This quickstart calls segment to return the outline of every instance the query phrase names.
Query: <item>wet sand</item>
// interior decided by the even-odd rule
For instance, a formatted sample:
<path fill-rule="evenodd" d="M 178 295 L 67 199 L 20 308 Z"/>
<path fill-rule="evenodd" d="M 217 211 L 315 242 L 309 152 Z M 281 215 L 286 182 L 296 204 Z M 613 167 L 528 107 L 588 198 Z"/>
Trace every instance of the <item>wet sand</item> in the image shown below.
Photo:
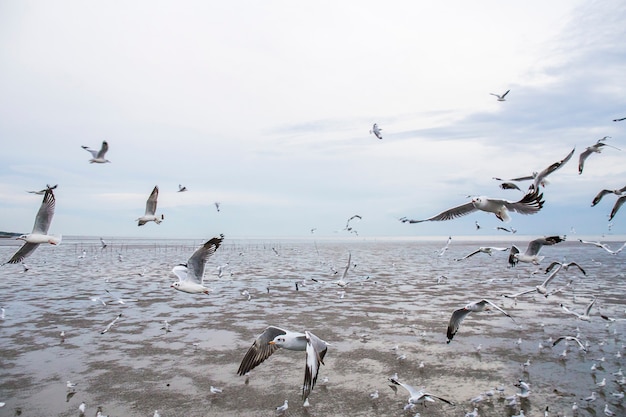
<path fill-rule="evenodd" d="M 532 265 L 507 268 L 507 253 L 481 254 L 460 262 L 454 260 L 487 243 L 453 242 L 442 258 L 436 255 L 447 239 L 433 242 L 385 240 L 305 241 L 227 241 L 208 262 L 206 276 L 213 293 L 209 296 L 180 293 L 171 288 L 173 265 L 185 262 L 201 241 L 112 241 L 104 251 L 95 240 L 65 241 L 58 248 L 40 247 L 26 263 L 32 268 L 23 274 L 19 264 L 0 267 L 0 306 L 5 308 L 5 319 L 0 321 L 1 376 L 0 381 L 0 416 L 77 416 L 80 402 L 87 403 L 87 415 L 95 415 L 98 406 L 108 416 L 151 416 L 157 408 L 161 416 L 274 416 L 274 409 L 289 399 L 289 416 L 414 416 L 463 416 L 474 408 L 468 400 L 497 386 L 506 388 L 506 397 L 520 391 L 514 385 L 520 378 L 531 384 L 531 395 L 511 409 L 500 395 L 478 405 L 480 416 L 509 416 L 518 414 L 521 407 L 527 415 L 541 415 L 548 404 L 552 415 L 570 415 L 574 400 L 582 407 L 578 415 L 600 415 L 606 402 L 619 416 L 625 409 L 610 393 L 623 391 L 613 375 L 622 365 L 624 323 L 606 323 L 598 313 L 625 318 L 624 258 L 573 241 L 542 249 L 544 268 L 553 260 L 577 260 L 587 271 L 587 277 L 572 269 L 560 272 L 554 282 L 558 288 L 573 278 L 573 284 L 549 299 L 534 294 L 514 301 L 499 295 L 537 286 L 545 278 L 543 273 L 531 277 Z M 269 324 L 300 331 L 307 329 L 331 344 L 308 408 L 302 408 L 301 387 L 304 376 L 304 352 L 279 351 L 245 377 L 236 376 L 238 364 L 256 336 Z M 515 322 L 498 313 L 469 314 L 451 343 L 446 345 L 446 328 L 453 309 L 487 297 L 513 315 Z M 400 380 L 456 402 L 455 407 L 439 402 L 403 411 L 409 394 L 400 387 L 396 393 L 389 386 L 388 377 L 397 372 Z M 566 343 L 550 348 L 547 339 L 577 334 L 591 345 L 586 354 L 571 343 L 566 361 L 559 359 Z M 581 312 L 594 295 L 598 297 L 589 323 L 562 312 L 559 302 Z M 348 273 L 344 299 L 330 267 L 342 270 L 350 252 L 356 266 Z M 7 260 L 18 247 L 0 245 L 0 258 Z M 600 397 L 587 408 L 583 400 L 594 390 Z M 105 290 L 126 299 L 137 298 L 136 302 L 117 303 Z M 109 333 L 100 333 L 120 312 L 122 316 Z M 223 278 L 216 277 L 216 266 L 228 262 Z M 75 394 L 68 395 L 66 380 L 78 383 Z M 294 282 L 305 279 L 307 285 L 296 291 Z M 163 319 L 171 323 L 171 332 L 162 331 Z M 592 363 L 603 364 L 603 369 L 590 373 Z M 221 394 L 211 394 L 210 385 L 224 389 Z M 373 402 L 368 395 L 378 389 L 380 397 Z M 594 385 L 604 378 L 608 381 L 604 389 Z M 108 305 L 91 300 L 100 296 Z M 249 290 L 251 301 L 240 293 Z M 528 370 L 520 365 L 530 359 Z M 517 246 L 526 247 L 523 237 Z M 88 255 L 80 259 L 82 248 Z"/>

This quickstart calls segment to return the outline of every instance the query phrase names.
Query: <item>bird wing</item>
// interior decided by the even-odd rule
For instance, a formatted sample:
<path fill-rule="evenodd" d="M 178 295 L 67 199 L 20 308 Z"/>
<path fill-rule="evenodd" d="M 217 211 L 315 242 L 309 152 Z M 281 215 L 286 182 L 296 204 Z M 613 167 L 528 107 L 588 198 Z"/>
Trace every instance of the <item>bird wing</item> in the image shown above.
<path fill-rule="evenodd" d="M 575 147 L 565 158 L 560 161 L 554 163 L 536 175 L 534 182 L 535 189 L 539 186 L 544 179 L 546 177 L 552 173 L 560 168 L 569 161 L 575 152 Z"/>
<path fill-rule="evenodd" d="M 403 383 L 392 377 L 392 378 L 389 379 L 392 383 L 398 385 L 402 387 L 408 391 L 411 398 L 412 397 L 417 396 L 422 394 L 422 391 L 417 389 L 414 387 L 408 384 Z"/>
<path fill-rule="evenodd" d="M 532 256 L 538 254 L 543 245 L 553 245 L 560 242 L 566 240 L 557 235 L 555 236 L 551 236 L 542 238 L 538 238 L 530 242 L 525 252 L 525 255 Z"/>
<path fill-rule="evenodd" d="M 500 203 L 506 207 L 509 211 L 513 211 L 518 213 L 527 215 L 536 213 L 542 208 L 544 203 L 543 199 L 543 194 L 539 192 L 536 188 L 531 191 L 525 194 L 519 201 L 513 202 L 505 200 L 490 200 L 494 202 Z"/>
<path fill-rule="evenodd" d="M 5 263 L 14 264 L 20 263 L 34 251 L 39 245 L 38 243 L 32 243 L 26 242 L 11 258 L 11 259 Z"/>
<path fill-rule="evenodd" d="M 45 193 L 43 199 L 42 203 L 38 212 L 36 216 L 33 228 L 32 233 L 41 234 L 47 234 L 49 229 L 52 218 L 54 214 L 55 206 L 55 198 L 51 188 L 47 188 Z"/>
<path fill-rule="evenodd" d="M 347 264 L 342 275 L 342 280 L 345 280 L 347 274 L 351 264 L 351 252 L 349 252 L 349 256 Z"/>
<path fill-rule="evenodd" d="M 84 149 L 90 153 L 91 153 L 92 157 L 92 158 L 96 158 L 98 153 L 98 151 L 90 149 L 86 146 L 80 146 Z"/>
<path fill-rule="evenodd" d="M 512 245 L 510 251 L 508 259 L 508 262 L 510 266 L 514 266 L 516 265 L 518 261 L 515 255 L 520 253 L 519 249 L 514 245 Z"/>
<path fill-rule="evenodd" d="M 100 149 L 97 153 L 96 157 L 99 158 L 104 158 L 105 155 L 108 150 L 108 145 L 107 141 L 103 141 Z"/>
<path fill-rule="evenodd" d="M 429 218 L 421 220 L 417 220 L 409 219 L 405 217 L 400 219 L 403 223 L 418 223 L 428 221 L 442 221 L 449 220 L 466 215 L 477 210 L 471 201 L 467 203 L 463 204 L 449 209 Z"/>
<path fill-rule="evenodd" d="M 449 404 L 454 406 L 455 404 L 452 402 L 448 400 L 438 396 L 436 396 L 432 394 L 425 392 L 424 391 L 424 396 L 434 398 Z"/>
<path fill-rule="evenodd" d="M 461 258 L 455 260 L 459 261 L 463 260 L 475 255 L 476 254 L 480 252 L 482 252 L 478 249 Z"/>
<path fill-rule="evenodd" d="M 507 90 L 501 97 L 502 98 L 504 98 L 510 91 L 511 90 Z"/>
<path fill-rule="evenodd" d="M 188 269 L 186 265 L 176 265 L 172 270 L 172 271 L 178 278 L 180 282 L 188 280 Z"/>
<path fill-rule="evenodd" d="M 580 265 L 575 262 L 571 262 L 567 265 L 571 266 L 572 266 L 572 265 L 577 267 L 583 274 L 584 275 L 586 275 L 586 272 Z"/>
<path fill-rule="evenodd" d="M 484 299 L 480 301 L 476 304 L 488 304 L 492 307 L 499 311 L 505 315 L 510 318 L 512 318 L 508 313 L 494 303 L 488 300 Z"/>
<path fill-rule="evenodd" d="M 502 294 L 503 297 L 508 298 L 516 298 L 520 296 L 536 292 L 536 289 L 534 288 L 532 289 L 526 290 L 518 293 L 512 294 Z"/>
<path fill-rule="evenodd" d="M 500 188 L 505 190 L 508 189 L 513 189 L 522 190 L 517 185 L 511 182 L 503 182 L 500 184 Z"/>
<path fill-rule="evenodd" d="M 582 349 L 586 352 L 586 348 L 585 347 L 578 338 L 570 336 L 561 336 L 554 341 L 552 347 L 556 346 L 560 341 L 564 340 L 568 340 L 575 341 L 580 347 Z"/>
<path fill-rule="evenodd" d="M 562 304 L 560 305 L 563 310 L 568 313 L 574 315 L 579 318 L 581 317 L 581 315 L 571 310 Z"/>
<path fill-rule="evenodd" d="M 604 196 L 613 192 L 612 190 L 604 189 L 600 191 L 594 198 L 591 205 L 592 207 L 598 204 Z"/>
<path fill-rule="evenodd" d="M 158 186 L 155 186 L 147 200 L 146 204 L 145 215 L 153 215 L 156 213 L 158 194 L 159 191 Z"/>
<path fill-rule="evenodd" d="M 450 343 L 454 336 L 457 332 L 462 322 L 465 318 L 472 311 L 462 308 L 454 311 L 451 316 L 447 330 L 447 343 Z"/>
<path fill-rule="evenodd" d="M 303 401 L 309 396 L 311 391 L 314 387 L 317 379 L 320 363 L 323 364 L 323 359 L 327 351 L 327 344 L 315 335 L 305 330 L 306 341 L 307 339 L 306 354 L 306 358 L 305 375 L 303 389 Z"/>
<path fill-rule="evenodd" d="M 595 296 L 586 308 L 585 311 L 585 315 L 588 316 L 589 316 L 589 313 L 594 304 L 596 300 Z"/>
<path fill-rule="evenodd" d="M 611 221 L 621 207 L 626 201 L 626 196 L 620 196 L 617 200 L 612 209 L 611 213 L 609 217 L 609 221 Z"/>
<path fill-rule="evenodd" d="M 237 371 L 239 376 L 244 375 L 260 364 L 277 350 L 279 349 L 279 346 L 275 344 L 269 344 L 276 336 L 288 334 L 286 330 L 273 326 L 269 326 L 257 337 L 246 353 Z"/>
<path fill-rule="evenodd" d="M 582 174 L 584 167 L 585 160 L 595 151 L 590 148 L 589 147 L 579 155 L 579 162 L 578 167 L 579 175 Z"/>
<path fill-rule="evenodd" d="M 187 263 L 187 267 L 189 271 L 191 279 L 200 284 L 201 284 L 205 268 L 205 264 L 208 258 L 214 254 L 221 244 L 224 238 L 223 233 L 219 237 L 215 237 L 207 241 L 204 245 L 197 249 L 189 259 Z"/>

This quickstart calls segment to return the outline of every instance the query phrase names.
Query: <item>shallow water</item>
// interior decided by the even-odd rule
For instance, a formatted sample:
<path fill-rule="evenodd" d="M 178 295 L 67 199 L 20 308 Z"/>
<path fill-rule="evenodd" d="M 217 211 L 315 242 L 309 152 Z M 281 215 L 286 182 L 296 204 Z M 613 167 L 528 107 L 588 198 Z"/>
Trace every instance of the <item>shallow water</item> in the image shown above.
<path fill-rule="evenodd" d="M 98 406 L 109 416 L 152 416 L 156 408 L 162 416 L 274 416 L 274 409 L 288 399 L 290 416 L 415 416 L 463 416 L 473 408 L 470 399 L 497 386 L 506 388 L 506 396 L 519 392 L 514 385 L 520 378 L 531 384 L 531 395 L 511 408 L 500 395 L 478 405 L 480 416 L 509 416 L 519 414 L 520 406 L 527 415 L 541 415 L 548 404 L 552 415 L 572 415 L 571 406 L 576 401 L 582 407 L 578 415 L 601 415 L 606 402 L 617 415 L 626 415 L 624 407 L 610 393 L 623 391 L 613 375 L 622 364 L 624 322 L 608 323 L 599 314 L 625 319 L 624 253 L 614 256 L 600 249 L 570 241 L 542 249 L 544 268 L 553 260 L 575 260 L 587 270 L 587 277 L 573 269 L 560 272 L 550 287 L 565 287 L 562 292 L 547 298 L 535 294 L 514 300 L 501 297 L 540 284 L 545 274 L 529 275 L 538 267 L 522 264 L 512 269 L 507 266 L 507 253 L 481 254 L 460 262 L 454 261 L 487 242 L 453 242 L 441 258 L 437 253 L 447 240 L 429 242 L 405 240 L 226 240 L 207 264 L 206 279 L 214 291 L 209 296 L 180 293 L 170 288 L 173 265 L 185 262 L 202 241 L 173 240 L 149 241 L 118 239 L 101 251 L 98 239 L 66 240 L 58 247 L 41 247 L 26 261 L 31 269 L 23 274 L 20 264 L 0 267 L 0 306 L 5 307 L 5 318 L 0 321 L 0 403 L 0 416 L 77 416 L 80 402 L 87 403 L 87 415 L 95 415 Z M 301 387 L 304 375 L 304 353 L 279 351 L 244 378 L 235 374 L 242 358 L 256 336 L 268 325 L 311 331 L 331 344 L 310 399 L 311 407 L 302 408 Z M 484 297 L 494 301 L 512 315 L 516 322 L 495 311 L 469 314 L 451 343 L 446 345 L 446 328 L 452 311 Z M 456 402 L 455 407 L 439 402 L 403 411 L 409 394 L 401 388 L 395 393 L 389 386 L 388 377 L 397 372 L 401 381 Z M 560 359 L 566 343 L 551 348 L 548 338 L 577 334 L 591 345 L 586 354 L 570 343 L 566 359 Z M 597 296 L 590 323 L 581 321 L 561 310 L 560 302 L 581 313 L 593 296 Z M 353 266 L 348 273 L 345 296 L 336 284 L 351 251 Z M 8 259 L 18 247 L 0 245 L 0 259 Z M 100 333 L 120 312 L 122 316 L 109 333 Z M 593 391 L 600 397 L 588 406 L 582 399 Z M 216 277 L 216 266 L 228 262 L 223 277 Z M 75 393 L 68 396 L 67 379 L 78 384 Z M 120 305 L 113 296 L 136 300 Z M 368 394 L 378 389 L 381 396 L 373 402 Z M 211 394 L 210 385 L 224 389 L 222 394 Z M 162 330 L 164 319 L 171 323 L 171 333 Z M 608 384 L 602 388 L 595 385 L 605 377 Z M 307 281 L 296 292 L 295 281 Z M 604 366 L 592 374 L 592 363 Z M 526 370 L 520 365 L 529 359 L 531 364 Z M 527 240 L 510 242 L 525 247 Z M 250 291 L 250 302 L 241 292 Z M 95 296 L 107 302 L 92 301 Z"/>

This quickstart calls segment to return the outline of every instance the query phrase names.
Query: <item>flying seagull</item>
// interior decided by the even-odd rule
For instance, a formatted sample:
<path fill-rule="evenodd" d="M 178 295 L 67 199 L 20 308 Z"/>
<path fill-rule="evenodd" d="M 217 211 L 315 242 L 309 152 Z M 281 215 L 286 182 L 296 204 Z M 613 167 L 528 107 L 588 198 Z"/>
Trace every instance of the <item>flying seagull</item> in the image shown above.
<path fill-rule="evenodd" d="M 382 129 L 378 127 L 377 123 L 374 123 L 371 130 L 370 129 L 370 134 L 374 133 L 373 134 L 379 139 L 382 140 L 382 132 L 381 134 Z"/>
<path fill-rule="evenodd" d="M 590 311 L 596 300 L 595 296 L 590 303 L 587 306 L 584 313 L 580 314 L 569 309 L 565 306 L 562 304 L 560 304 L 561 308 L 566 312 L 570 314 L 574 315 L 579 319 L 585 321 L 589 321 L 591 320 L 589 315 Z"/>
<path fill-rule="evenodd" d="M 344 229 L 345 230 L 347 231 L 356 233 L 356 232 L 351 225 L 350 227 L 350 222 L 355 219 L 357 219 L 361 220 L 362 218 L 363 217 L 357 214 L 356 214 L 352 216 L 347 220 L 346 225 Z"/>
<path fill-rule="evenodd" d="M 609 216 L 609 221 L 611 221 L 617 213 L 626 200 L 626 195 L 623 195 L 618 198 L 615 203 Z"/>
<path fill-rule="evenodd" d="M 216 211 L 219 212 L 220 212 L 220 204 L 222 203 L 218 202 L 214 202 L 215 208 L 216 206 Z"/>
<path fill-rule="evenodd" d="M 101 249 L 105 249 L 108 245 L 104 240 L 102 237 L 100 237 Z"/>
<path fill-rule="evenodd" d="M 586 347 L 581 342 L 578 338 L 571 336 L 561 336 L 554 341 L 552 345 L 553 347 L 563 340 L 570 341 L 575 341 L 583 351 L 587 351 Z"/>
<path fill-rule="evenodd" d="M 394 384 L 398 385 L 406 389 L 409 393 L 408 405 L 410 406 L 418 404 L 423 404 L 428 401 L 429 402 L 434 402 L 434 399 L 436 399 L 446 403 L 454 406 L 454 403 L 446 399 L 429 393 L 424 390 L 423 389 L 419 390 L 410 385 L 401 382 L 397 380 L 397 378 L 392 377 L 388 379 Z"/>
<path fill-rule="evenodd" d="M 193 254 L 188 260 L 186 264 L 181 264 L 174 267 L 172 271 L 180 280 L 175 282 L 170 286 L 179 291 L 195 294 L 196 293 L 203 293 L 208 294 L 213 290 L 203 285 L 203 279 L 206 260 L 214 254 L 221 244 L 224 238 L 223 233 L 219 237 L 215 237 L 211 239 L 193 253 Z"/>
<path fill-rule="evenodd" d="M 187 187 L 182 185 L 183 184 L 179 184 L 179 187 L 178 192 L 184 192 L 188 191 Z"/>
<path fill-rule="evenodd" d="M 52 188 L 47 188 L 45 192 L 41 205 L 36 216 L 33 228 L 31 233 L 26 235 L 21 235 L 16 239 L 25 241 L 21 248 L 6 263 L 14 264 L 23 262 L 25 258 L 32 254 L 39 245 L 43 243 L 48 243 L 54 245 L 61 243 L 61 236 L 57 237 L 48 234 L 48 232 L 55 208 L 55 199 Z"/>
<path fill-rule="evenodd" d="M 514 266 L 519 262 L 532 263 L 538 266 L 539 262 L 545 257 L 537 255 L 544 245 L 553 245 L 565 240 L 566 236 L 561 237 L 559 236 L 551 236 L 547 237 L 539 238 L 530 241 L 526 250 L 523 255 L 515 245 L 511 246 L 508 262 L 510 266 Z"/>
<path fill-rule="evenodd" d="M 621 196 L 625 191 L 626 193 L 626 186 L 622 187 L 624 188 L 618 189 L 612 189 L 614 190 L 605 189 L 601 190 L 594 198 L 591 205 L 592 207 L 598 204 L 606 194 L 614 194 L 618 196 Z"/>
<path fill-rule="evenodd" d="M 100 150 L 96 151 L 97 150 L 93 150 L 86 146 L 80 146 L 84 149 L 91 153 L 92 157 L 93 158 L 88 161 L 91 163 L 110 163 L 110 161 L 106 159 L 105 160 L 105 155 L 107 152 L 109 148 L 107 141 L 103 141 Z"/>
<path fill-rule="evenodd" d="M 501 230 L 507 232 L 515 234 L 517 231 L 517 230 L 513 228 L 509 229 L 501 226 L 498 226 L 494 229 L 499 230 Z"/>
<path fill-rule="evenodd" d="M 618 122 L 626 120 L 626 117 L 621 118 L 613 119 L 613 122 Z"/>
<path fill-rule="evenodd" d="M 485 253 L 492 257 L 492 251 L 505 251 L 509 250 L 509 248 L 493 247 L 479 247 L 478 249 L 461 258 L 455 259 L 458 261 L 464 260 L 475 255 L 479 253 Z"/>
<path fill-rule="evenodd" d="M 580 242 L 584 244 L 590 244 L 603 249 L 607 251 L 609 253 L 613 255 L 616 255 L 623 250 L 626 246 L 626 242 L 618 249 L 614 251 L 610 249 L 611 248 L 607 245 L 599 242 L 593 241 L 587 241 L 580 239 L 579 240 Z"/>
<path fill-rule="evenodd" d="M 479 210 L 492 213 L 500 220 L 504 222 L 511 221 L 508 212 L 511 211 L 526 215 L 537 213 L 543 206 L 543 194 L 536 189 L 530 191 L 520 200 L 516 202 L 500 199 L 493 199 L 482 196 L 478 197 L 473 197 L 470 202 L 449 209 L 429 218 L 420 220 L 413 220 L 405 217 L 398 219 L 404 223 L 419 223 L 427 221 L 442 221 L 449 220 L 466 215 L 475 211 Z"/>
<path fill-rule="evenodd" d="M 542 295 L 547 298 L 550 294 L 547 288 L 548 285 L 554 278 L 561 269 L 567 270 L 571 265 L 578 267 L 581 272 L 586 275 L 584 269 L 574 262 L 564 264 L 556 261 L 550 264 L 546 269 L 546 273 L 552 272 L 541 284 L 532 289 L 527 290 L 514 294 L 509 295 L 503 294 L 504 297 L 509 298 L 516 298 L 523 295 L 532 293 L 536 292 Z M 553 272 L 552 270 L 557 264 L 558 266 Z"/>
<path fill-rule="evenodd" d="M 548 184 L 546 177 L 554 172 L 559 169 L 569 161 L 574 154 L 576 148 L 573 148 L 567 156 L 560 161 L 555 162 L 543 170 L 539 172 L 533 172 L 531 175 L 514 178 L 507 180 L 501 178 L 495 177 L 492 178 L 500 181 L 520 181 L 533 180 L 533 184 L 529 187 L 537 189 L 540 185 L 544 187 Z M 509 182 L 505 182 L 501 184 L 501 188 L 509 187 L 509 185 L 515 185 Z"/>
<path fill-rule="evenodd" d="M 46 184 L 46 188 L 43 189 L 38 191 L 26 191 L 29 193 L 39 195 L 44 195 L 47 190 L 53 190 L 57 188 L 58 184 L 53 186 L 47 185 Z"/>
<path fill-rule="evenodd" d="M 244 375 L 259 365 L 280 348 L 297 351 L 306 351 L 306 361 L 304 381 L 302 392 L 302 399 L 306 400 L 314 387 L 317 379 L 320 364 L 324 364 L 323 360 L 327 352 L 329 344 L 307 330 L 304 333 L 294 332 L 274 326 L 269 326 L 257 337 L 252 345 L 246 353 L 238 369 L 238 375 Z"/>
<path fill-rule="evenodd" d="M 137 219 L 138 223 L 138 226 L 143 226 L 148 222 L 153 221 L 159 225 L 164 218 L 164 215 L 156 216 L 155 214 L 157 206 L 158 193 L 159 191 L 158 186 L 155 186 L 147 200 L 146 205 L 145 214 Z"/>
<path fill-rule="evenodd" d="M 506 312 L 489 300 L 484 299 L 477 302 L 468 304 L 464 307 L 454 311 L 450 319 L 447 331 L 447 343 L 449 344 L 459 329 L 460 325 L 467 315 L 473 312 L 481 312 L 493 308 L 499 311 L 511 319 L 513 318 Z"/>
<path fill-rule="evenodd" d="M 504 94 L 500 95 L 493 93 L 491 93 L 489 94 L 497 97 L 497 101 L 506 101 L 505 97 L 510 91 L 511 90 L 507 90 Z"/>
<path fill-rule="evenodd" d="M 108 324 L 102 332 L 101 330 L 101 334 L 104 334 L 108 332 L 116 323 L 122 316 L 122 313 L 121 313 L 117 315 L 115 319 Z"/>
<path fill-rule="evenodd" d="M 586 150 L 581 153 L 579 157 L 579 164 L 578 168 L 579 172 L 579 176 L 583 172 L 584 164 L 587 158 L 593 153 L 601 153 L 604 146 L 615 148 L 613 149 L 622 150 L 611 145 L 607 145 L 604 141 L 610 136 L 605 136 L 597 141 L 596 144 L 586 148 Z"/>

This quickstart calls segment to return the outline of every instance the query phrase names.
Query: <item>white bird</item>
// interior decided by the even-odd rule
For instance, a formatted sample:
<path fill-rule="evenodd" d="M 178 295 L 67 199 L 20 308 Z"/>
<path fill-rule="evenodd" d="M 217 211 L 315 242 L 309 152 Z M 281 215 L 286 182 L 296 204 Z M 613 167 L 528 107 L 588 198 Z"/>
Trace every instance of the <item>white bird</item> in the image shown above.
<path fill-rule="evenodd" d="M 378 127 L 377 123 L 374 123 L 371 130 L 369 131 L 371 135 L 373 133 L 378 139 L 382 140 L 382 132 L 381 134 L 382 129 Z"/>
<path fill-rule="evenodd" d="M 500 95 L 493 93 L 489 93 L 489 94 L 497 97 L 497 101 L 504 102 L 502 101 L 506 101 L 505 97 L 510 91 L 511 90 L 507 90 L 504 94 Z"/>
<path fill-rule="evenodd" d="M 584 313 L 582 314 L 577 313 L 569 309 L 565 306 L 562 304 L 560 304 L 561 308 L 566 312 L 570 314 L 574 315 L 579 319 L 585 321 L 589 321 L 591 320 L 589 314 L 592 307 L 596 300 L 595 296 L 590 303 L 587 306 Z"/>
<path fill-rule="evenodd" d="M 178 192 L 184 192 L 188 191 L 187 187 L 182 185 L 183 184 L 179 184 L 179 187 Z"/>
<path fill-rule="evenodd" d="M 609 417 L 614 416 L 617 414 L 611 410 L 610 409 L 608 405 L 609 404 L 605 404 L 604 410 L 604 414 Z"/>
<path fill-rule="evenodd" d="M 452 238 L 453 237 L 449 236 L 445 245 L 443 248 L 441 248 L 437 256 L 440 257 L 444 255 L 444 254 L 448 249 L 450 245 Z"/>
<path fill-rule="evenodd" d="M 72 382 L 68 380 L 66 383 L 66 385 L 67 389 L 71 391 L 75 391 L 75 389 L 77 385 L 76 383 L 72 383 Z"/>
<path fill-rule="evenodd" d="M 465 414 L 465 417 L 479 417 L 478 411 L 479 410 L 475 407 L 472 412 L 469 412 Z"/>
<path fill-rule="evenodd" d="M 442 221 L 449 220 L 466 215 L 479 210 L 495 214 L 498 219 L 504 222 L 510 221 L 509 211 L 516 212 L 525 215 L 536 214 L 543 206 L 543 194 L 536 189 L 530 191 L 526 194 L 518 201 L 514 202 L 506 200 L 489 198 L 484 196 L 473 197 L 470 202 L 451 208 L 429 218 L 420 220 L 409 219 L 405 217 L 398 219 L 404 223 L 419 223 L 429 221 Z"/>
<path fill-rule="evenodd" d="M 513 318 L 506 312 L 489 300 L 484 299 L 477 302 L 471 303 L 460 309 L 454 311 L 451 316 L 447 330 L 447 343 L 450 343 L 454 336 L 457 332 L 460 325 L 467 315 L 473 312 L 481 312 L 493 308 L 499 311 L 511 319 Z"/>
<path fill-rule="evenodd" d="M 626 191 L 626 186 L 622 187 L 624 188 L 618 189 L 611 189 L 613 190 L 605 189 L 601 190 L 594 198 L 591 205 L 592 207 L 598 204 L 606 194 L 614 194 L 618 196 L 619 196 L 623 195 Z"/>
<path fill-rule="evenodd" d="M 159 412 L 157 411 L 159 410 L 155 410 L 155 413 L 154 411 L 153 417 L 161 417 Z"/>
<path fill-rule="evenodd" d="M 85 415 L 84 414 L 86 408 L 86 404 L 83 402 L 81 402 L 81 403 L 78 408 L 79 408 L 79 411 L 81 415 Z"/>
<path fill-rule="evenodd" d="M 31 255 L 41 243 L 48 243 L 52 245 L 57 245 L 63 240 L 61 236 L 57 237 L 48 234 L 49 227 L 55 210 L 55 198 L 52 189 L 47 189 L 44 196 L 40 207 L 36 216 L 33 228 L 31 233 L 26 235 L 21 235 L 16 239 L 26 241 L 15 254 L 5 263 L 14 264 L 23 262 L 25 258 Z"/>
<path fill-rule="evenodd" d="M 164 221 L 164 215 L 157 216 L 156 213 L 158 194 L 159 191 L 158 186 L 155 186 L 146 202 L 145 214 L 137 219 L 138 222 L 138 226 L 143 226 L 148 222 L 153 221 L 157 224 L 160 224 L 163 219 Z"/>
<path fill-rule="evenodd" d="M 536 292 L 547 297 L 555 292 L 549 293 L 547 287 L 561 269 L 567 270 L 571 265 L 575 265 L 585 276 L 587 272 L 575 262 L 565 263 L 561 263 L 557 261 L 554 261 L 545 269 L 546 273 L 552 272 L 544 281 L 542 284 L 536 286 L 535 288 L 527 290 L 514 294 L 509 295 L 503 294 L 504 297 L 509 298 L 516 298 L 523 295 L 532 293 Z M 553 272 L 552 270 L 557 264 L 558 266 Z"/>
<path fill-rule="evenodd" d="M 500 181 L 520 181 L 533 180 L 533 184 L 529 187 L 532 189 L 536 189 L 540 186 L 545 187 L 548 183 L 546 177 L 559 169 L 567 163 L 571 158 L 575 152 L 575 148 L 570 151 L 570 152 L 565 158 L 552 164 L 543 170 L 539 172 L 533 172 L 531 175 L 523 176 L 506 180 L 498 177 L 493 177 L 493 179 Z M 515 185 L 506 182 L 501 185 L 501 188 L 507 188 L 511 185 Z M 502 187 L 503 184 L 508 184 L 503 187 Z"/>
<path fill-rule="evenodd" d="M 273 326 L 268 326 L 256 339 L 243 358 L 238 370 L 238 375 L 244 375 L 259 365 L 280 348 L 296 351 L 306 351 L 306 360 L 304 382 L 302 390 L 302 400 L 307 399 L 315 385 L 317 378 L 320 364 L 324 364 L 323 360 L 327 352 L 329 344 L 308 331 L 302 333 L 294 332 Z"/>
<path fill-rule="evenodd" d="M 490 256 L 492 256 L 493 251 L 505 251 L 509 250 L 509 248 L 493 247 L 479 247 L 478 249 L 461 258 L 455 260 L 460 261 L 466 259 L 475 255 L 479 253 L 485 253 L 489 255 Z"/>
<path fill-rule="evenodd" d="M 118 296 L 114 296 L 108 289 L 105 289 L 106 292 L 113 298 L 114 298 L 117 303 L 120 304 L 124 305 L 125 304 L 128 302 L 136 302 L 139 300 L 137 299 L 124 299 Z"/>
<path fill-rule="evenodd" d="M 111 329 L 113 325 L 115 325 L 118 320 L 122 317 L 122 313 L 119 313 L 113 321 L 109 323 L 106 327 L 101 333 L 101 334 L 105 334 L 106 333 Z"/>
<path fill-rule="evenodd" d="M 278 414 L 282 414 L 286 411 L 288 410 L 288 400 L 285 400 L 285 401 L 282 406 L 276 407 L 276 413 Z"/>
<path fill-rule="evenodd" d="M 579 175 L 583 173 L 584 164 L 587 158 L 593 153 L 601 153 L 604 146 L 611 147 L 615 149 L 620 150 L 621 149 L 611 146 L 603 142 L 610 136 L 605 136 L 597 141 L 596 144 L 586 148 L 586 150 L 581 153 L 579 157 L 579 166 L 578 164 Z"/>
<path fill-rule="evenodd" d="M 105 155 L 109 148 L 107 141 L 103 141 L 101 147 L 98 151 L 90 149 L 86 146 L 80 146 L 91 154 L 93 158 L 88 161 L 91 163 L 110 163 L 110 160 L 105 159 Z"/>
<path fill-rule="evenodd" d="M 101 238 L 100 237 L 101 249 L 105 249 L 108 245 L 104 240 L 105 239 Z"/>
<path fill-rule="evenodd" d="M 515 394 L 522 398 L 527 398 L 530 394 L 531 393 L 530 386 L 529 384 L 520 379 L 517 384 L 514 385 L 520 389 L 520 393 Z"/>
<path fill-rule="evenodd" d="M 213 255 L 220 246 L 224 238 L 223 233 L 219 237 L 215 237 L 211 239 L 193 253 L 193 255 L 188 259 L 187 263 L 178 265 L 173 268 L 172 272 L 178 277 L 179 281 L 172 283 L 171 287 L 179 291 L 195 294 L 201 293 L 208 294 L 213 290 L 203 285 L 203 279 L 205 268 L 205 264 L 208 258 Z"/>
<path fill-rule="evenodd" d="M 423 389 L 419 390 L 410 385 L 400 382 L 394 378 L 390 378 L 390 380 L 393 384 L 398 385 L 406 389 L 409 393 L 408 405 L 424 404 L 426 402 L 434 402 L 434 399 L 437 399 L 451 405 L 455 405 L 454 403 L 446 399 L 429 393 L 424 390 Z"/>
<path fill-rule="evenodd" d="M 523 254 L 520 251 L 515 244 L 511 246 L 508 262 L 510 266 L 514 266 L 519 262 L 532 263 L 538 266 L 539 262 L 545 257 L 538 255 L 542 247 L 548 245 L 553 245 L 565 241 L 566 237 L 554 236 L 550 236 L 548 237 L 538 238 L 530 241 L 527 248 Z"/>
<path fill-rule="evenodd" d="M 587 350 L 585 346 L 583 344 L 578 338 L 571 336 L 561 336 L 554 341 L 552 345 L 553 347 L 563 340 L 576 342 L 579 346 L 580 349 L 586 352 Z"/>
<path fill-rule="evenodd" d="M 626 246 L 626 242 L 623 243 L 621 247 L 616 250 L 615 251 L 611 250 L 609 246 L 600 242 L 594 241 L 587 241 L 580 239 L 578 241 L 584 244 L 590 244 L 603 249 L 609 253 L 615 255 L 622 251 Z"/>
<path fill-rule="evenodd" d="M 339 287 L 344 288 L 350 284 L 345 279 L 349 270 L 351 266 L 351 253 L 349 253 L 349 256 L 348 261 L 344 270 L 341 278 L 335 282 Z"/>
<path fill-rule="evenodd" d="M 210 392 L 213 393 L 217 393 L 215 394 L 221 393 L 224 391 L 221 388 L 215 387 L 211 385 L 210 388 Z"/>

